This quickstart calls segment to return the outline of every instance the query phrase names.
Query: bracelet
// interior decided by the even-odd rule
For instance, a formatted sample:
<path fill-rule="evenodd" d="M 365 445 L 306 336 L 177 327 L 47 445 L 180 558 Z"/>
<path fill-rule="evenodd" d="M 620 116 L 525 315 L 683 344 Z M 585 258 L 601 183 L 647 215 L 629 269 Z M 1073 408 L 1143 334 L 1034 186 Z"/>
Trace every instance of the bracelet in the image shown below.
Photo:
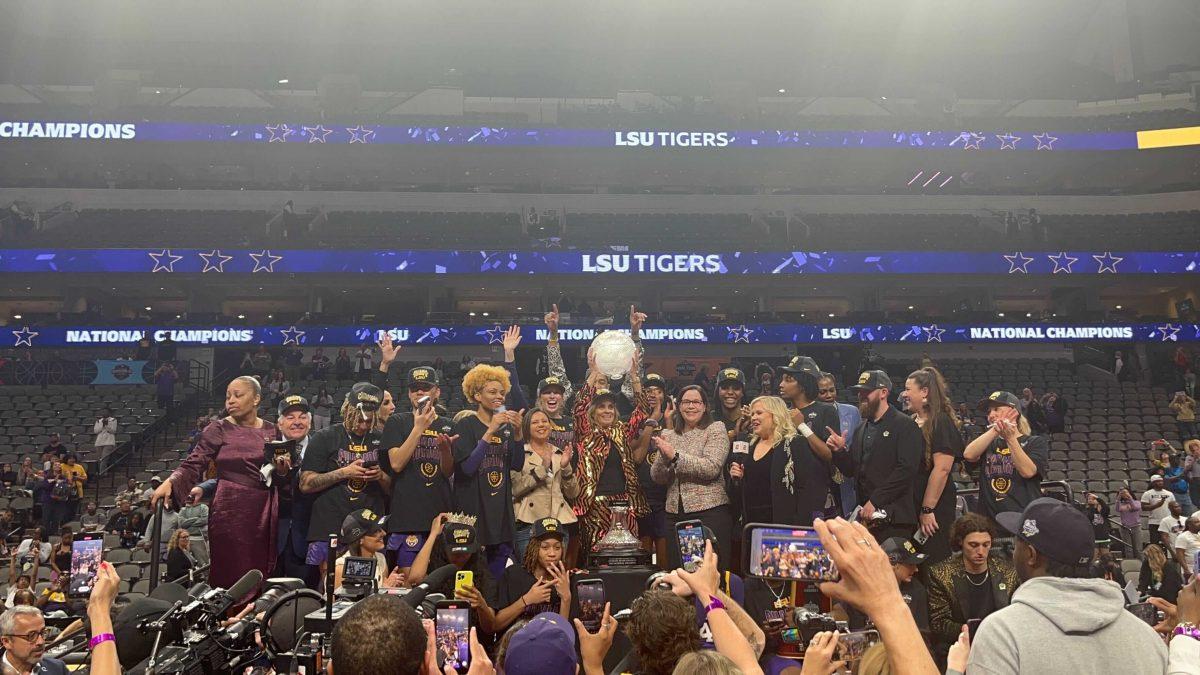
<path fill-rule="evenodd" d="M 805 439 L 809 438 L 815 434 L 806 423 L 801 423 L 796 429 L 802 434 Z"/>
<path fill-rule="evenodd" d="M 1197 627 L 1194 623 L 1186 622 L 1180 622 L 1174 629 L 1172 633 L 1173 636 L 1183 635 L 1195 639 L 1200 640 L 1200 627 Z"/>
<path fill-rule="evenodd" d="M 102 633 L 92 637 L 89 641 L 88 648 L 90 651 L 100 644 L 111 641 L 115 643 L 115 636 L 111 633 Z"/>
<path fill-rule="evenodd" d="M 708 605 L 706 605 L 704 609 L 706 613 L 719 609 L 726 609 L 724 604 L 721 601 L 721 600 L 715 596 L 710 596 L 710 601 Z"/>

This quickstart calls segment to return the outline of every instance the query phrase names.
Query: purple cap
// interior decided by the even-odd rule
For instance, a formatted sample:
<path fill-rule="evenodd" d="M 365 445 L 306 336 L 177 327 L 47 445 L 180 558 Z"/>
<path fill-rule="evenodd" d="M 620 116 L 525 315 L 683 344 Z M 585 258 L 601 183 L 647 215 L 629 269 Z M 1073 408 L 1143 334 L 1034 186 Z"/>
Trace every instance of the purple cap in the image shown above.
<path fill-rule="evenodd" d="M 575 675 L 577 662 L 575 643 L 575 633 L 564 617 L 552 612 L 543 612 L 532 619 L 511 638 L 504 662 L 505 675 Z"/>

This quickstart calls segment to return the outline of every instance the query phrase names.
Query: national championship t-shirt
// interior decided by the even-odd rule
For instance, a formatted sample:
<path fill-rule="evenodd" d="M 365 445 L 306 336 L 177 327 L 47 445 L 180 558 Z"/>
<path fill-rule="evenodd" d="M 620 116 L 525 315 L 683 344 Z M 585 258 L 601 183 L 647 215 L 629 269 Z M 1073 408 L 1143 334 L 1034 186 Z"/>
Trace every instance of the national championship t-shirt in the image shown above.
<path fill-rule="evenodd" d="M 493 545 L 512 541 L 514 536 L 514 521 L 511 484 L 509 472 L 512 467 L 510 446 L 502 436 L 494 435 L 488 438 L 484 456 L 474 473 L 467 473 L 464 464 L 484 436 L 488 426 L 473 414 L 461 419 L 455 426 L 454 433 L 459 436 L 454 445 L 454 499 L 459 510 L 478 517 L 475 526 L 480 545 Z M 521 465 L 525 459 L 521 448 Z"/>
<path fill-rule="evenodd" d="M 569 415 L 565 415 L 557 419 L 550 418 L 551 432 L 549 442 L 556 447 L 564 450 L 573 446 L 574 441 L 573 418 Z M 573 454 L 573 462 L 575 457 Z"/>
<path fill-rule="evenodd" d="M 354 510 L 369 509 L 378 514 L 383 512 L 386 498 L 379 482 L 366 482 L 360 479 L 337 482 L 314 497 L 307 539 L 311 541 L 327 541 L 330 534 L 339 533 L 346 516 Z M 387 459 L 381 433 L 371 432 L 364 436 L 355 436 L 348 433 L 341 423 L 316 432 L 311 438 L 302 463 L 302 472 L 327 473 L 346 466 L 360 459 L 365 463 L 374 462 L 385 463 Z"/>
<path fill-rule="evenodd" d="M 1038 472 L 1033 478 L 1025 479 L 1016 471 L 1010 450 L 1005 440 L 999 437 L 988 447 L 981 458 L 979 508 L 982 513 L 994 519 L 997 514 L 1011 511 L 1020 512 L 1032 501 L 1042 496 L 1040 482 L 1047 470 L 1049 446 L 1046 436 L 1021 436 L 1017 441 L 1036 465 Z"/>
<path fill-rule="evenodd" d="M 383 469 L 393 476 L 390 514 L 386 525 L 388 532 L 427 532 L 436 514 L 453 511 L 452 491 L 449 479 L 441 474 L 441 454 L 438 448 L 438 433 L 453 434 L 453 421 L 447 417 L 438 417 L 422 433 L 408 462 L 398 474 L 392 471 L 389 450 L 404 445 L 414 428 L 414 415 L 411 411 L 392 415 L 388 420 L 383 431 Z"/>

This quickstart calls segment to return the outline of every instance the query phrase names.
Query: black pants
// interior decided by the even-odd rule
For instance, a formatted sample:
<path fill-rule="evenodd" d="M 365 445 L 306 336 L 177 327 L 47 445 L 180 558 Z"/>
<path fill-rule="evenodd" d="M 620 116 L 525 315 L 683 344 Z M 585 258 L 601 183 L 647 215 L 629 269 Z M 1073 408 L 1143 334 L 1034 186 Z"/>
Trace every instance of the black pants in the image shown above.
<path fill-rule="evenodd" d="M 274 574 L 278 576 L 296 578 L 303 580 L 306 587 L 317 591 L 319 580 L 319 567 L 306 564 L 304 555 L 295 555 L 292 543 L 289 539 L 278 554 Z"/>
<path fill-rule="evenodd" d="M 674 514 L 669 512 L 666 514 L 671 531 L 666 533 L 669 565 L 672 570 L 681 566 L 681 560 L 678 539 L 674 531 L 676 523 L 689 520 L 698 520 L 712 532 L 716 540 L 715 551 L 718 557 L 718 565 L 722 572 L 729 569 L 732 554 L 731 545 L 733 522 L 732 514 L 728 505 L 720 506 L 694 513 Z"/>

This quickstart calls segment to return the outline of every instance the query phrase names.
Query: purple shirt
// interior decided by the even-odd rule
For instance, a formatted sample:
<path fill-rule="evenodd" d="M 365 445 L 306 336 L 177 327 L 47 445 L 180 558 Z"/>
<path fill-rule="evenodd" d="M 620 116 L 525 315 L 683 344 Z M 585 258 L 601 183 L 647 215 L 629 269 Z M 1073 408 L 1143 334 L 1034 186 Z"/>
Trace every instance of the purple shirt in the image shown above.
<path fill-rule="evenodd" d="M 1131 529 L 1140 527 L 1140 517 L 1142 509 L 1141 503 L 1136 500 L 1117 500 L 1116 504 L 1122 525 Z"/>

